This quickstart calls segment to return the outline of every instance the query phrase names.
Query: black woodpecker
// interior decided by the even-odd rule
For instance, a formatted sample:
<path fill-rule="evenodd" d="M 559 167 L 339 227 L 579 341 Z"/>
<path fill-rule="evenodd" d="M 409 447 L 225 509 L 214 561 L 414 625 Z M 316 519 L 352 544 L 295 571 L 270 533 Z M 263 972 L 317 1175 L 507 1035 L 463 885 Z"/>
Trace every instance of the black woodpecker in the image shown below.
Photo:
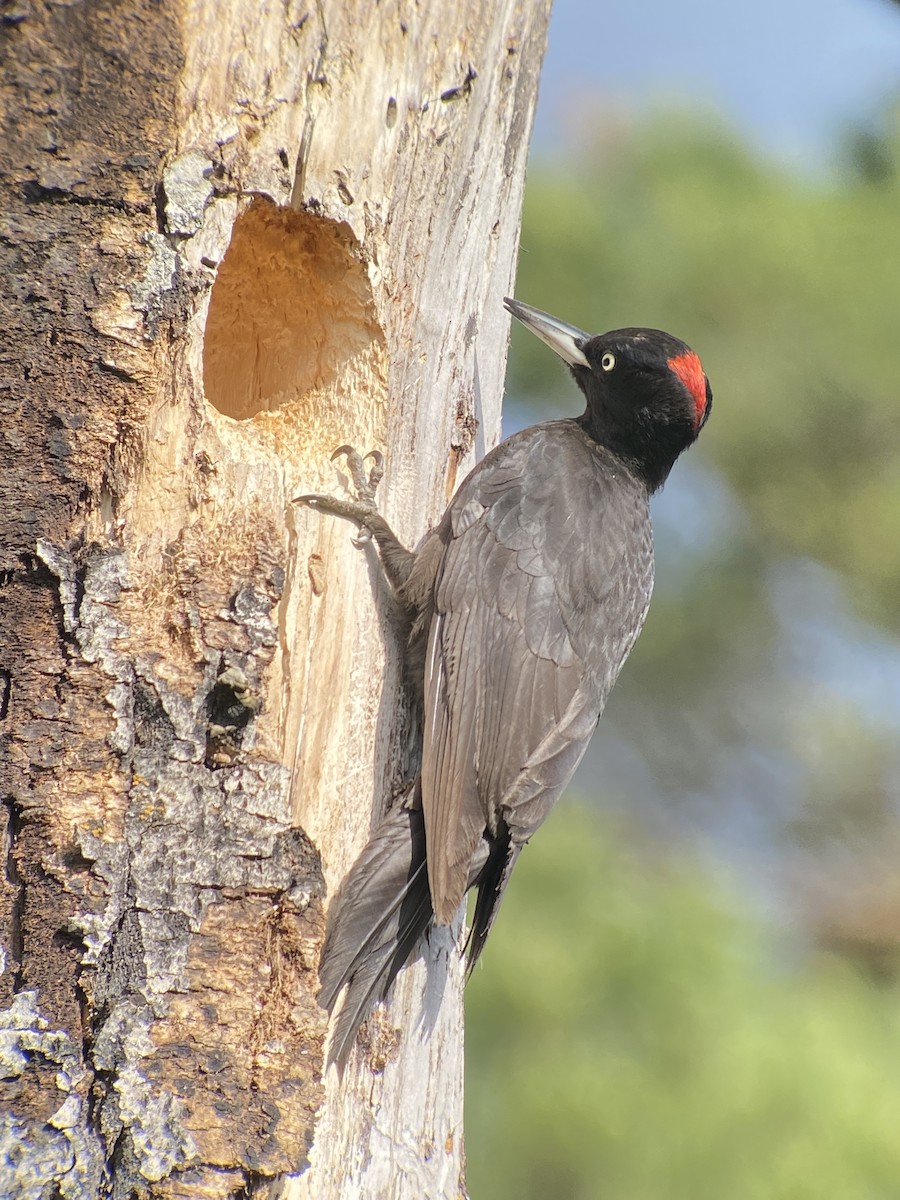
<path fill-rule="evenodd" d="M 378 828 L 332 900 L 320 967 L 320 1002 L 331 1012 L 345 984 L 346 994 L 332 1034 L 329 1059 L 344 1063 L 363 1019 L 388 988 L 431 923 L 450 924 L 468 888 L 478 888 L 468 947 L 469 971 L 481 953 L 520 851 L 544 820 L 574 773 L 647 613 L 653 581 L 653 547 L 648 498 L 666 479 L 677 457 L 694 442 L 709 415 L 713 395 L 699 359 L 683 342 L 659 330 L 628 327 L 593 337 L 535 308 L 507 298 L 505 307 L 567 363 L 587 402 L 583 416 L 538 424 L 508 438 L 485 457 L 462 483 L 441 521 L 413 554 L 404 548 L 375 508 L 374 491 L 381 474 L 380 455 L 369 477 L 357 452 L 342 446 L 357 493 L 355 501 L 315 495 L 296 498 L 319 511 L 349 518 L 378 545 L 386 575 L 409 622 L 408 668 L 417 696 L 422 738 L 422 771 Z"/>

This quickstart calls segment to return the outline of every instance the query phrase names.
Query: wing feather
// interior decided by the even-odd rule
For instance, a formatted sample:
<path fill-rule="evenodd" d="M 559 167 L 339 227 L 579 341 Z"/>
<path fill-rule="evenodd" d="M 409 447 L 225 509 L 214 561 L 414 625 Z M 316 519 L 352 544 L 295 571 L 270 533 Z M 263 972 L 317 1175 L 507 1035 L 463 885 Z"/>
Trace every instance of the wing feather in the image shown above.
<path fill-rule="evenodd" d="M 619 468 L 615 496 L 632 487 L 633 503 L 619 511 L 609 504 L 611 472 L 601 453 L 574 422 L 556 422 L 522 432 L 499 447 L 468 477 L 451 505 L 442 528 L 446 543 L 437 575 L 427 658 L 422 786 L 430 890 L 437 922 L 450 922 L 470 881 L 470 865 L 484 835 L 509 834 L 513 847 L 523 844 L 543 820 L 580 760 L 620 666 L 642 623 L 652 581 L 652 557 L 645 491 Z"/>

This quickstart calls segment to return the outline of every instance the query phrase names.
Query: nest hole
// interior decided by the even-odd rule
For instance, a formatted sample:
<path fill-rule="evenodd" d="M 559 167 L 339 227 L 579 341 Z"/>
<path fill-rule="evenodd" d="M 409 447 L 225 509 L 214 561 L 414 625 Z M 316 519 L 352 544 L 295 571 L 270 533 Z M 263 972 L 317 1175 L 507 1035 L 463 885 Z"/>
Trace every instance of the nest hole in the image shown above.
<path fill-rule="evenodd" d="M 337 380 L 346 364 L 381 336 L 375 320 L 370 283 L 356 238 L 349 227 L 306 212 L 281 208 L 259 199 L 237 218 L 212 290 L 204 340 L 204 383 L 206 398 L 222 414 L 239 422 L 282 407 Z"/>

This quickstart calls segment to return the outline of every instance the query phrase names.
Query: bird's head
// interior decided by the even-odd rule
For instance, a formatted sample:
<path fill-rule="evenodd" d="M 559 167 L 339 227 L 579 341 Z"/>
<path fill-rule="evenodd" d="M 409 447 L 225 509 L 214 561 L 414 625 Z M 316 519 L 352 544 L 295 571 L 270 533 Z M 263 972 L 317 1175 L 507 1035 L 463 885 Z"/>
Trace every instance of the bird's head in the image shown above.
<path fill-rule="evenodd" d="M 679 454 L 693 443 L 708 418 L 712 403 L 712 392 L 698 356 L 684 343 L 666 332 L 645 328 L 625 328 L 594 336 L 530 306 L 508 298 L 504 306 L 567 363 L 588 404 L 581 422 L 593 438 L 630 464 L 652 493 L 664 482 Z"/>

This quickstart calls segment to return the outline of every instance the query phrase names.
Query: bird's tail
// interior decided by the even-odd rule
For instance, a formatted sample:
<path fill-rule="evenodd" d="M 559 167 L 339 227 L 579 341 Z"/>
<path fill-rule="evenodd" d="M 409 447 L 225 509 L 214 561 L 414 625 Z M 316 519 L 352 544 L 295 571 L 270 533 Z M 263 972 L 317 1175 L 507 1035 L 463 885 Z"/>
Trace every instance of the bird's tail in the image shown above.
<path fill-rule="evenodd" d="M 415 943 L 431 924 L 433 916 L 426 866 L 424 821 L 416 783 L 381 823 L 342 884 L 330 906 L 327 931 L 319 968 L 320 985 L 319 1002 L 331 1012 L 344 985 L 347 990 L 333 1029 L 328 1056 L 329 1062 L 345 1063 L 359 1027 L 377 1000 L 383 997 L 412 952 Z"/>

